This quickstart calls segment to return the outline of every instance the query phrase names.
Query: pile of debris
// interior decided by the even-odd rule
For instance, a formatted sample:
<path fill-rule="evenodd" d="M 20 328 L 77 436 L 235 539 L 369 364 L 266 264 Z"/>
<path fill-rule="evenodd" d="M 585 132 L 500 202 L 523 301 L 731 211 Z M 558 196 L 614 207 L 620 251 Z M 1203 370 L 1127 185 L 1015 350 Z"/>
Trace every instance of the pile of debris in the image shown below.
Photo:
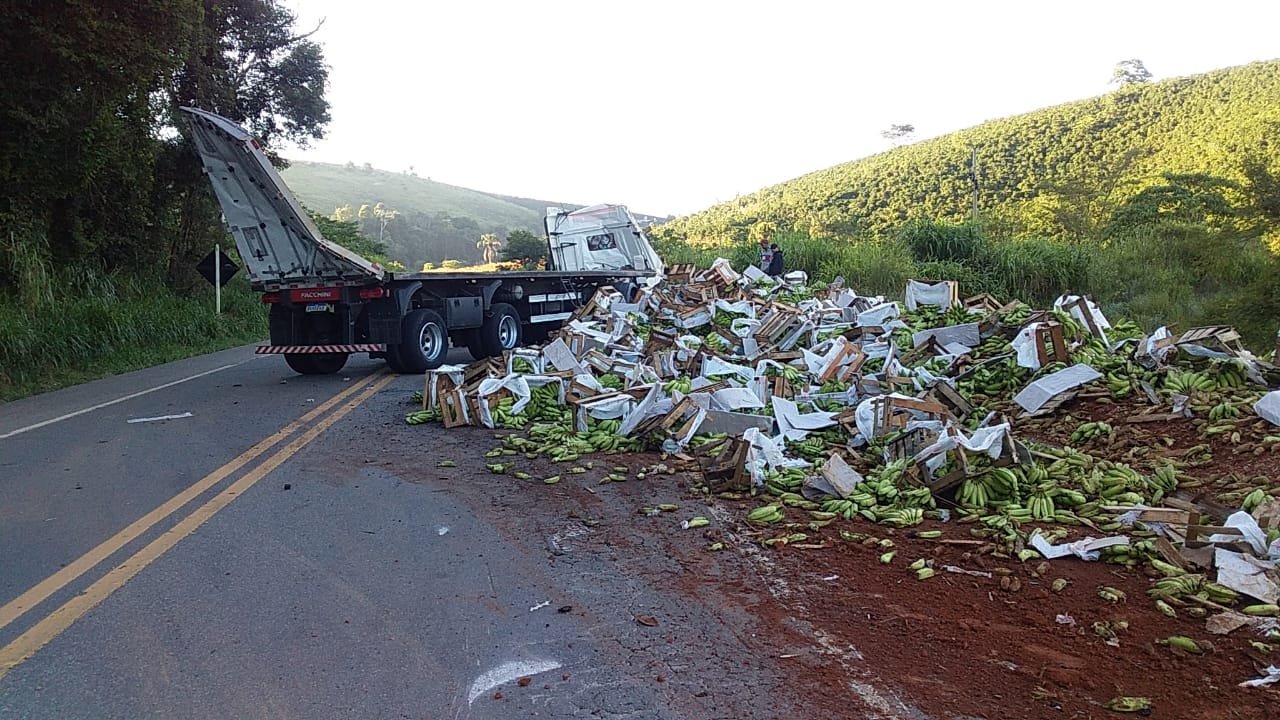
<path fill-rule="evenodd" d="M 1087 297 L 1062 296 L 1047 311 L 982 295 L 962 299 L 955 281 L 908 281 L 903 302 L 860 295 L 841 281 L 811 286 L 802 272 L 773 279 L 753 268 L 740 275 L 723 259 L 705 270 L 674 266 L 663 282 L 627 298 L 605 287 L 548 343 L 463 367 L 444 367 L 427 374 L 420 410 L 406 420 L 522 430 L 506 438 L 506 451 L 571 463 L 586 454 L 655 449 L 697 468 L 709 493 L 770 496 L 746 521 L 780 530 L 766 545 L 805 540 L 802 530 L 856 517 L 901 528 L 930 521 L 972 523 L 970 534 L 991 542 L 1011 558 L 1076 556 L 1131 566 L 1148 565 L 1166 577 L 1151 588 L 1162 609 L 1231 605 L 1241 594 L 1257 600 L 1253 614 L 1280 615 L 1275 559 L 1280 557 L 1280 457 L 1262 475 L 1203 477 L 1216 452 L 1257 459 L 1280 451 L 1280 390 L 1280 370 L 1245 349 L 1231 327 L 1200 327 L 1175 336 L 1163 327 L 1147 335 L 1131 322 L 1110 322 Z M 1189 449 L 1153 432 L 1177 422 L 1200 437 Z M 1077 421 L 1073 399 L 1113 411 L 1103 417 Z M 807 512 L 807 526 L 787 522 Z"/>

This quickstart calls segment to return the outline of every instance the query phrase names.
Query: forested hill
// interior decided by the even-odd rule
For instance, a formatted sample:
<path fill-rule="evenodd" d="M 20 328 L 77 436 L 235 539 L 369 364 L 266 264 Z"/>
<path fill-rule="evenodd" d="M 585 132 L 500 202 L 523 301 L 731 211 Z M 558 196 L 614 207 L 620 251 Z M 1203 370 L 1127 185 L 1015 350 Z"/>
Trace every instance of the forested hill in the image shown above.
<path fill-rule="evenodd" d="M 978 203 L 985 227 L 1011 237 L 1088 238 L 1106 223 L 1115 210 L 1146 187 L 1162 183 L 1166 174 L 1201 174 L 1232 181 L 1244 179 L 1242 167 L 1251 160 L 1271 165 L 1280 155 L 1280 61 L 1268 61 L 1155 83 L 1127 85 L 1105 95 L 999 120 L 806 175 L 665 224 L 660 233 L 665 239 L 718 242 L 746 240 L 753 232 L 795 231 L 814 236 L 874 237 L 889 234 L 906 220 L 919 218 L 943 221 L 963 220 L 970 211 L 974 181 L 970 171 L 970 154 L 976 150 Z"/>
<path fill-rule="evenodd" d="M 439 182 L 405 172 L 391 172 L 349 163 L 345 165 L 291 160 L 282 175 L 288 185 L 311 210 L 330 215 L 340 206 L 382 203 L 401 212 L 434 214 L 441 213 L 458 217 L 469 217 L 484 226 L 492 225 L 536 229 L 541 227 L 542 211 L 537 210 L 532 200 L 526 201 L 516 198 L 504 199 L 482 192 Z"/>
<path fill-rule="evenodd" d="M 476 244 L 481 235 L 490 233 L 505 239 L 512 230 L 525 229 L 541 237 L 546 207 L 577 209 L 584 205 L 495 194 L 442 183 L 410 172 L 390 172 L 363 165 L 292 161 L 281 174 L 291 189 L 311 211 L 340 220 L 355 220 L 367 237 L 381 241 L 387 257 L 412 267 L 454 259 L 466 263 L 481 261 L 483 252 Z M 641 223 L 664 220 L 653 216 L 636 215 Z"/>
<path fill-rule="evenodd" d="M 479 261 L 481 254 L 476 241 L 482 234 L 489 233 L 505 238 L 511 230 L 524 229 L 541 234 L 544 210 L 535 210 L 533 200 L 515 201 L 405 173 L 391 172 L 364 166 L 292 161 L 282 175 L 289 187 L 311 211 L 337 219 L 357 221 L 365 235 L 384 244 L 387 257 L 416 268 L 425 262 L 439 263 L 451 259 L 466 263 Z"/>

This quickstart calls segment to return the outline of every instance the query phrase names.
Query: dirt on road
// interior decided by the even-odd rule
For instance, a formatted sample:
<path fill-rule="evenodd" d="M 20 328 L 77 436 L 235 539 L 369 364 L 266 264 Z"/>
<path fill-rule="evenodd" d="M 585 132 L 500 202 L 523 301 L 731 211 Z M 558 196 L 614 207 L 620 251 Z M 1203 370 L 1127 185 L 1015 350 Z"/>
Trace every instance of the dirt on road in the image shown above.
<path fill-rule="evenodd" d="M 503 431 L 399 426 L 387 447 L 424 447 L 412 479 L 449 491 L 552 567 L 583 574 L 583 582 L 614 584 L 645 643 L 627 662 L 660 684 L 671 706 L 687 717 L 1079 718 L 1124 717 L 1103 706 L 1118 695 L 1151 698 L 1153 718 L 1276 718 L 1277 690 L 1236 687 L 1277 659 L 1250 645 L 1247 630 L 1220 637 L 1206 633 L 1204 620 L 1182 614 L 1174 620 L 1160 614 L 1147 596 L 1148 579 L 1138 570 L 1072 559 L 1019 561 L 975 552 L 966 524 L 930 522 L 908 530 L 895 530 L 861 520 L 839 521 L 815 531 L 798 547 L 764 548 L 762 534 L 740 520 L 760 499 L 727 500 L 697 493 L 698 476 L 677 471 L 636 478 L 636 472 L 662 462 L 656 454 L 597 456 L 583 475 L 566 473 L 570 464 L 510 457 L 528 479 L 490 473 L 483 453 L 499 445 Z M 1208 649 L 1196 656 L 1156 642 L 1172 634 L 1193 637 Z M 922 581 L 907 566 L 916 559 L 930 560 L 938 575 Z M 1097 596 L 1099 586 L 1118 588 L 1127 598 L 1113 604 Z M 881 564 L 879 540 L 890 540 L 897 553 L 890 564 Z M 616 616 L 620 608 L 575 606 L 573 612 Z M 708 527 L 684 529 L 681 524 L 697 515 L 711 519 Z M 625 483 L 605 478 L 618 465 L 629 469 Z M 921 529 L 942 530 L 942 539 L 914 538 Z M 672 511 L 643 513 L 665 502 L 679 507 Z M 990 576 L 946 572 L 946 565 Z M 1051 589 L 1058 577 L 1069 582 L 1059 593 Z M 560 482 L 547 486 L 542 479 L 557 475 Z M 447 459 L 457 467 L 435 467 Z M 1077 414 L 1104 414 L 1087 408 Z"/>

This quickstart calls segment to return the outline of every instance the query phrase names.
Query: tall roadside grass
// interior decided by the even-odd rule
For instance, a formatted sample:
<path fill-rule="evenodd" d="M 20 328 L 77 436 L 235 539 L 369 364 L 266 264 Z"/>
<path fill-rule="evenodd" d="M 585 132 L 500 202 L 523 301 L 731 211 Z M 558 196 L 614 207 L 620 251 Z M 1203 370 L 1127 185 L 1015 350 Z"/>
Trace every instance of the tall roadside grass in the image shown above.
<path fill-rule="evenodd" d="M 1037 307 L 1047 307 L 1061 294 L 1087 294 L 1099 302 L 1110 318 L 1130 318 L 1148 330 L 1167 324 L 1176 331 L 1202 325 L 1221 324 L 1238 328 L 1248 346 L 1269 354 L 1280 323 L 1280 258 L 1255 239 L 1207 237 L 1199 226 L 1171 227 L 1116 239 L 1104 244 L 1071 243 L 1045 239 L 989 240 L 963 226 L 930 226 L 915 224 L 894 237 L 878 240 L 818 239 L 796 234 L 782 234 L 777 241 L 784 249 L 788 270 L 805 270 L 813 281 L 827 282 L 839 276 L 861 294 L 901 298 L 907 279 L 957 280 L 962 297 L 987 292 L 1003 301 L 1017 299 Z M 670 241 L 659 244 L 659 251 L 668 263 L 693 263 L 705 267 L 718 257 L 729 259 L 737 270 L 758 262 L 758 246 L 745 242 L 716 246 L 699 246 Z"/>
<path fill-rule="evenodd" d="M 917 277 L 915 265 L 905 245 L 896 241 L 851 241 L 812 237 L 797 233 L 783 233 L 775 241 L 784 250 L 785 271 L 803 270 L 813 280 L 830 281 L 837 277 L 844 277 L 847 285 L 864 294 L 892 294 L 901 292 L 908 278 Z M 755 243 L 738 243 L 726 245 L 692 245 L 680 242 L 661 242 L 657 249 L 667 264 L 691 263 L 704 268 L 718 258 L 728 259 L 736 270 L 759 263 L 759 246 Z"/>
<path fill-rule="evenodd" d="M 35 300 L 18 290 L 0 294 L 0 400 L 9 400 L 101 377 L 260 340 L 267 336 L 266 313 L 257 296 L 242 278 L 233 279 L 223 290 L 223 314 L 215 317 L 213 289 L 192 297 L 182 296 L 165 287 L 159 280 L 108 274 L 81 268 L 69 268 L 50 272 L 46 288 Z"/>

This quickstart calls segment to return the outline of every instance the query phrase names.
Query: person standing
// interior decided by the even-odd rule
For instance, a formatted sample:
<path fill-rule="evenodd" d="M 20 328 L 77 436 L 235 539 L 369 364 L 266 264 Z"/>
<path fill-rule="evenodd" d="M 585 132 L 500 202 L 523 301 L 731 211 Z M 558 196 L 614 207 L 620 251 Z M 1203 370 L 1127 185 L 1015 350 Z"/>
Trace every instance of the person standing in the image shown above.
<path fill-rule="evenodd" d="M 781 276 L 784 271 L 784 254 L 780 247 L 775 243 L 770 245 L 770 257 L 767 272 L 770 276 L 775 277 Z"/>
<path fill-rule="evenodd" d="M 768 273 L 771 265 L 772 255 L 769 241 L 762 237 L 760 241 L 760 258 L 759 269 L 763 272 Z"/>

